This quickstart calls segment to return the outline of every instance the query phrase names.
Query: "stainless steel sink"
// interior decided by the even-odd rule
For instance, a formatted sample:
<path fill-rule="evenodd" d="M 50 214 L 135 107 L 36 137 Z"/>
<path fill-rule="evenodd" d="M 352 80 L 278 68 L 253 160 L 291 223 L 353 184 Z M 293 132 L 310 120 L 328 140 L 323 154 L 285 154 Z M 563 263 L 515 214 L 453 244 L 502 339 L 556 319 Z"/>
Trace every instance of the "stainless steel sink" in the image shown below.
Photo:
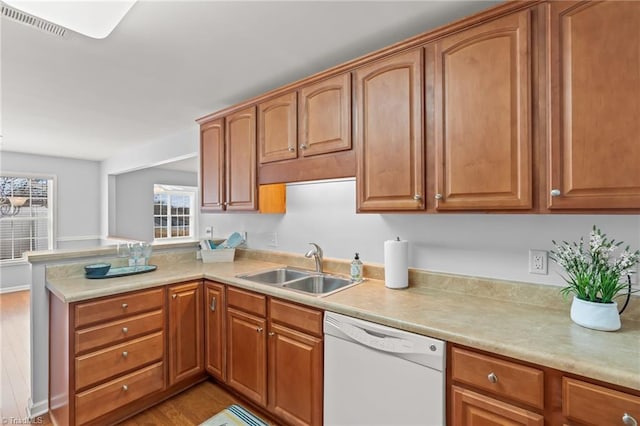
<path fill-rule="evenodd" d="M 353 286 L 359 282 L 351 282 L 349 279 L 332 275 L 310 271 L 300 270 L 287 267 L 282 267 L 258 272 L 238 275 L 237 278 L 245 279 L 256 283 L 275 286 L 279 286 L 285 289 L 310 294 L 316 296 L 325 296 L 338 291 Z"/>
<path fill-rule="evenodd" d="M 245 279 L 255 282 L 266 284 L 283 284 L 298 279 L 311 276 L 312 272 L 303 271 L 289 268 L 279 268 L 250 274 L 240 275 L 237 277 Z"/>
<path fill-rule="evenodd" d="M 317 295 L 325 295 L 355 284 L 348 279 L 325 275 L 318 275 L 316 276 L 311 276 L 285 284 L 284 283 L 284 288 L 300 291 Z"/>

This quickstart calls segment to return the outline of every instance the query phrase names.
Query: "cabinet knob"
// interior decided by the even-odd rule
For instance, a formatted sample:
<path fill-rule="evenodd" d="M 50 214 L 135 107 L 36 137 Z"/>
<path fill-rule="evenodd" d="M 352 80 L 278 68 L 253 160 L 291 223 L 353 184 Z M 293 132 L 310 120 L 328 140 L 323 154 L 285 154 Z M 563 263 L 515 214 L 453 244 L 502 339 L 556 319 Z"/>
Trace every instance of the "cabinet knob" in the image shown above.
<path fill-rule="evenodd" d="M 553 197 L 557 197 L 561 195 L 561 191 L 558 189 L 553 189 L 550 191 L 550 195 Z"/>
<path fill-rule="evenodd" d="M 224 207 L 228 206 L 228 203 L 227 202 L 223 202 L 222 204 Z"/>
<path fill-rule="evenodd" d="M 177 297 L 177 294 L 173 294 L 172 297 L 174 299 L 178 298 Z"/>
<path fill-rule="evenodd" d="M 622 415 L 622 420 L 625 425 L 630 426 L 638 426 L 638 424 L 635 418 L 627 413 L 624 413 L 623 417 Z"/>
<path fill-rule="evenodd" d="M 491 372 L 488 376 L 488 378 L 489 382 L 494 383 L 494 384 L 498 382 L 498 377 L 494 374 L 496 373 Z"/>
<path fill-rule="evenodd" d="M 443 198 L 442 194 L 438 193 L 436 194 L 435 195 L 435 199 L 438 200 L 442 200 Z"/>
<path fill-rule="evenodd" d="M 259 327 L 255 330 L 259 333 L 261 333 L 263 330 L 263 328 L 261 327 Z"/>
<path fill-rule="evenodd" d="M 214 312 L 216 308 L 216 298 L 214 297 L 212 297 L 211 302 L 209 306 L 211 311 Z"/>
<path fill-rule="evenodd" d="M 122 353 L 122 357 L 125 358 L 129 357 L 128 356 L 128 352 L 127 351 L 123 351 Z"/>
<path fill-rule="evenodd" d="M 300 149 L 305 150 L 307 149 L 307 145 L 303 144 L 301 144 L 300 147 Z"/>
<path fill-rule="evenodd" d="M 295 148 L 293 147 L 288 147 L 288 151 L 290 152 L 294 152 L 295 150 Z"/>
<path fill-rule="evenodd" d="M 122 303 L 121 307 L 122 307 L 123 310 L 127 309 L 128 305 L 127 303 Z"/>
<path fill-rule="evenodd" d="M 122 386 L 122 390 L 126 392 L 127 390 L 128 392 L 128 387 L 126 384 Z"/>
<path fill-rule="evenodd" d="M 127 327 L 123 327 L 122 330 L 123 334 L 127 334 L 128 333 L 128 329 Z"/>
<path fill-rule="evenodd" d="M 271 337 L 275 335 L 275 333 L 274 332 L 270 332 L 267 334 Z"/>
<path fill-rule="evenodd" d="M 419 194 L 415 194 L 413 198 L 413 199 L 417 201 L 421 201 L 422 200 L 422 196 Z"/>

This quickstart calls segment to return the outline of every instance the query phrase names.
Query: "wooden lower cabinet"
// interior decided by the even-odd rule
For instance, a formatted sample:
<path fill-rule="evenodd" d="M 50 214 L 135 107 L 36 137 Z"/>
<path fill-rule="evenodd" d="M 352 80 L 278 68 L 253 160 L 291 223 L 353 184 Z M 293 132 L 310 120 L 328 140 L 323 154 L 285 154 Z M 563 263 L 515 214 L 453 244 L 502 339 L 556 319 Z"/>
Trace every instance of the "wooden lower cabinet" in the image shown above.
<path fill-rule="evenodd" d="M 451 425 L 462 426 L 514 426 L 518 425 L 537 426 L 544 426 L 544 417 L 535 413 L 498 400 L 457 386 L 453 386 L 450 396 L 452 398 L 451 405 Z"/>
<path fill-rule="evenodd" d="M 206 371 L 215 378 L 223 382 L 226 382 L 226 329 L 225 304 L 226 302 L 224 285 L 205 280 L 204 297 L 204 307 L 205 325 L 204 323 L 205 367 Z"/>
<path fill-rule="evenodd" d="M 640 423 L 640 395 L 633 395 L 584 381 L 571 378 L 562 377 L 563 413 L 568 420 L 567 425 L 601 426 L 628 425 L 633 426 Z"/>

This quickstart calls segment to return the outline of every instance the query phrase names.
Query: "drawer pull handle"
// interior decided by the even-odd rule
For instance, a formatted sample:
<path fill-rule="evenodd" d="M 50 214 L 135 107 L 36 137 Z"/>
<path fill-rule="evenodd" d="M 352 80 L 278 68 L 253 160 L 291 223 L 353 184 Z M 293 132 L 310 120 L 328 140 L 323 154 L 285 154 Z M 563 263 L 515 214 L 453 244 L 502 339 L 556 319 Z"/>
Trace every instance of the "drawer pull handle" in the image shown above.
<path fill-rule="evenodd" d="M 123 310 L 127 309 L 128 305 L 127 303 L 122 303 L 121 307 L 122 307 Z"/>
<path fill-rule="evenodd" d="M 210 310 L 213 312 L 215 312 L 216 306 L 216 298 L 214 297 L 212 297 L 210 305 Z"/>
<path fill-rule="evenodd" d="M 128 329 L 127 327 L 123 327 L 122 330 L 123 334 L 127 334 L 128 333 Z"/>
<path fill-rule="evenodd" d="M 494 384 L 498 382 L 498 378 L 492 371 L 488 376 L 488 380 L 492 383 L 494 383 Z"/>
<path fill-rule="evenodd" d="M 126 392 L 127 390 L 128 392 L 128 387 L 126 384 L 122 386 L 122 390 Z"/>
<path fill-rule="evenodd" d="M 263 330 L 263 328 L 261 327 L 259 327 L 255 330 L 259 333 L 261 333 Z"/>
<path fill-rule="evenodd" d="M 174 299 L 178 298 L 177 297 L 177 294 L 173 294 L 172 297 Z"/>
<path fill-rule="evenodd" d="M 622 420 L 625 425 L 630 426 L 638 426 L 638 424 L 635 418 L 627 413 L 624 413 L 623 417 L 622 415 Z"/>
<path fill-rule="evenodd" d="M 123 351 L 122 353 L 122 357 L 125 358 L 129 357 L 128 356 L 128 352 L 127 351 Z"/>
<path fill-rule="evenodd" d="M 561 191 L 558 189 L 553 189 L 550 191 L 550 195 L 553 197 L 559 197 L 561 195 Z"/>

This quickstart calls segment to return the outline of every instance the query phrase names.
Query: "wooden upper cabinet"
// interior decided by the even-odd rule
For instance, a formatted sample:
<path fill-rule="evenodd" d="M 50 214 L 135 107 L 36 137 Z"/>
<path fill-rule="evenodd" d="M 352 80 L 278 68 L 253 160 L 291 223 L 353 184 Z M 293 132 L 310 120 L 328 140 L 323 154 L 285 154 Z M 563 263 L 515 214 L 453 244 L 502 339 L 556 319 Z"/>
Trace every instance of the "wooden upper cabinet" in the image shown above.
<path fill-rule="evenodd" d="M 225 198 L 224 157 L 224 144 L 225 140 L 224 125 L 224 119 L 218 119 L 202 125 L 200 130 L 201 134 L 200 158 L 201 166 L 201 203 L 203 207 L 214 210 L 222 210 Z"/>
<path fill-rule="evenodd" d="M 561 1 L 549 3 L 549 40 L 550 50 L 548 59 L 551 91 L 549 171 L 549 184 L 547 190 L 548 207 L 552 209 L 640 209 L 640 29 L 640 1 L 580 2 Z"/>
<path fill-rule="evenodd" d="M 426 101 L 434 107 L 428 109 L 435 117 L 435 209 L 440 210 L 491 209 L 528 209 L 532 207 L 531 79 L 530 10 L 525 10 L 444 38 L 427 47 L 426 54 L 427 86 L 434 81 L 433 98 Z"/>
<path fill-rule="evenodd" d="M 370 64 L 354 71 L 355 80 L 357 173 L 357 208 L 359 212 L 369 211 L 424 210 L 424 152 L 423 125 L 422 49 L 416 48 Z"/>
<path fill-rule="evenodd" d="M 298 140 L 300 151 L 304 157 L 351 149 L 351 73 L 346 73 L 302 88 L 299 92 L 300 97 L 298 117 L 300 121 Z"/>
<path fill-rule="evenodd" d="M 226 199 L 225 203 L 226 210 L 258 210 L 256 167 L 256 117 L 255 106 L 249 108 L 236 112 L 226 117 Z"/>
<path fill-rule="evenodd" d="M 267 101 L 263 102 L 258 105 L 258 122 L 259 158 L 260 164 L 289 159 L 295 159 L 297 156 L 297 111 L 296 92 L 292 92 Z"/>

